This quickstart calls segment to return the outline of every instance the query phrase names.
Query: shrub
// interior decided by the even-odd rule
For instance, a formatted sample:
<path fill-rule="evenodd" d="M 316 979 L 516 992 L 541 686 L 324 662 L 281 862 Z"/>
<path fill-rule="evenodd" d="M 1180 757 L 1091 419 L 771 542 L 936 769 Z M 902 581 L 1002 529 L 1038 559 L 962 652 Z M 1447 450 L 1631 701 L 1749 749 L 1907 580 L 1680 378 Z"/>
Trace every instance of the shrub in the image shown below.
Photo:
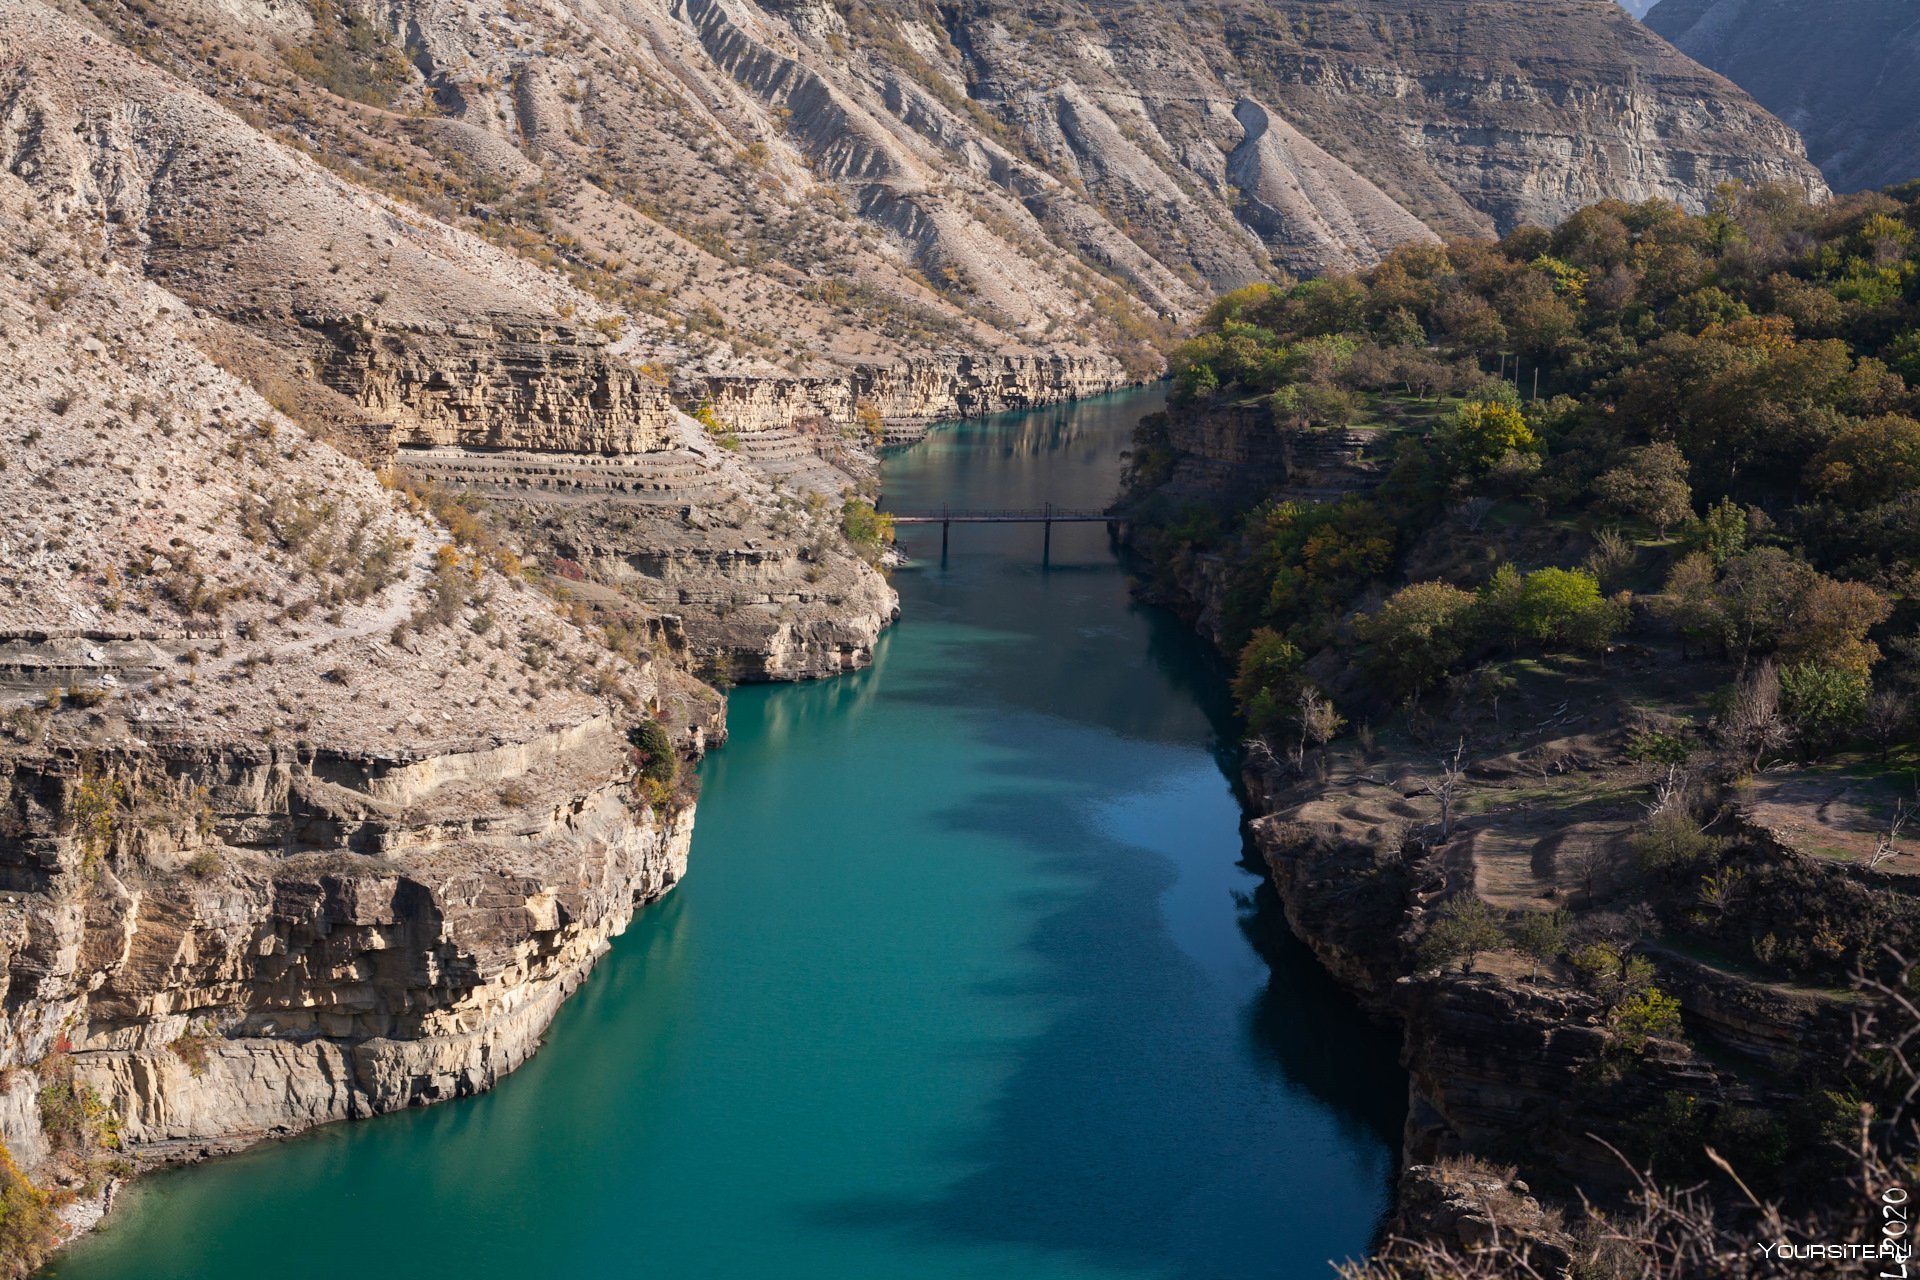
<path fill-rule="evenodd" d="M 1270 628 L 1259 628 L 1240 652 L 1234 687 L 1236 702 L 1252 733 L 1260 735 L 1272 732 L 1285 722 L 1298 691 L 1298 674 L 1303 658 L 1299 649 Z"/>
<path fill-rule="evenodd" d="M 1569 935 L 1569 916 L 1565 910 L 1523 912 L 1508 931 L 1513 946 L 1528 956 L 1538 965 L 1550 965 L 1566 952 Z"/>
<path fill-rule="evenodd" d="M 1463 973 L 1471 972 L 1474 961 L 1480 953 L 1504 948 L 1508 942 L 1501 915 L 1478 897 L 1468 894 L 1450 900 L 1442 909 L 1438 918 L 1421 940 L 1419 950 L 1421 962 L 1428 966 L 1443 966 L 1458 959 Z"/>
<path fill-rule="evenodd" d="M 1779 673 L 1780 709 L 1803 753 L 1810 757 L 1822 756 L 1844 742 L 1864 719 L 1870 687 L 1866 678 L 1856 672 L 1818 663 L 1801 663 L 1782 668 Z"/>
<path fill-rule="evenodd" d="M 168 1045 L 169 1049 L 187 1065 L 192 1076 L 198 1078 L 205 1074 L 209 1062 L 211 1046 L 218 1042 L 219 1037 L 198 1033 L 188 1032 L 177 1038 Z"/>
<path fill-rule="evenodd" d="M 1568 957 L 1582 985 L 1598 997 L 1611 1013 L 1630 999 L 1650 989 L 1655 974 L 1652 963 L 1621 945 L 1607 940 L 1601 940 L 1584 945 Z"/>
<path fill-rule="evenodd" d="M 1668 765 L 1684 764 L 1693 752 L 1693 742 L 1684 729 L 1666 730 L 1650 728 L 1643 728 L 1633 732 L 1627 746 L 1627 757 L 1639 762 Z"/>
<path fill-rule="evenodd" d="M 119 1118 L 91 1087 L 74 1083 L 69 1069 L 66 1075 L 43 1086 L 38 1099 L 42 1125 L 54 1150 L 90 1157 L 97 1149 L 116 1150 L 120 1147 Z"/>
<path fill-rule="evenodd" d="M 1685 872 L 1713 856 L 1721 846 L 1718 840 L 1701 832 L 1690 813 L 1683 806 L 1675 802 L 1652 816 L 1644 830 L 1633 837 L 1631 846 L 1636 864 L 1641 870 L 1652 873 Z"/>
<path fill-rule="evenodd" d="M 629 741 L 633 748 L 634 763 L 638 766 L 641 777 L 670 785 L 678 776 L 680 761 L 665 727 L 656 720 L 646 718 L 628 732 Z"/>
<path fill-rule="evenodd" d="M 1443 582 L 1416 583 L 1397 592 L 1373 614 L 1355 621 L 1355 636 L 1365 648 L 1363 662 L 1370 676 L 1387 692 L 1396 696 L 1422 693 L 1443 679 L 1464 657 L 1466 637 L 1477 604 L 1475 595 Z"/>
<path fill-rule="evenodd" d="M 877 564 L 894 538 L 894 523 L 891 515 L 877 511 L 873 504 L 862 499 L 850 497 L 843 502 L 841 510 L 841 529 L 848 542 L 858 554 L 870 564 Z"/>
<path fill-rule="evenodd" d="M 31 1271 L 49 1251 L 59 1243 L 62 1229 L 57 1209 L 50 1194 L 36 1187 L 18 1168 L 4 1145 L 0 1145 L 0 1270 L 10 1275 L 24 1275 Z"/>
<path fill-rule="evenodd" d="M 411 73 L 402 51 L 352 4 L 337 0 L 309 0 L 308 7 L 314 20 L 312 33 L 304 45 L 284 51 L 285 62 L 298 74 L 340 96 L 378 107 L 390 107 Z"/>
<path fill-rule="evenodd" d="M 1649 986 L 1629 996 L 1613 1011 L 1610 1024 L 1623 1046 L 1636 1053 L 1643 1051 L 1649 1038 L 1678 1038 L 1682 1033 L 1681 1008 L 1678 1000 L 1655 987 Z"/>

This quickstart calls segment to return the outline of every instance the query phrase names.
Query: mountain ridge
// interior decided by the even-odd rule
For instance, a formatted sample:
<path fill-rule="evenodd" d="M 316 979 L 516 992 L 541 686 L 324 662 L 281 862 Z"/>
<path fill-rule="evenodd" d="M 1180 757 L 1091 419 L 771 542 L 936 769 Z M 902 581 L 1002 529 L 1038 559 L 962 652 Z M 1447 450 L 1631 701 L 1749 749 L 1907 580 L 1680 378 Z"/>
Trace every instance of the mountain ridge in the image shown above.
<path fill-rule="evenodd" d="M 1835 189 L 1849 191 L 1878 188 L 1920 177 L 1920 80 L 1913 71 L 1920 63 L 1920 10 L 1893 0 L 1832 0 L 1815 8 L 1785 0 L 1663 0 L 1646 14 L 1647 24 L 1685 53 L 1723 73 L 1803 134 L 1810 154 Z"/>

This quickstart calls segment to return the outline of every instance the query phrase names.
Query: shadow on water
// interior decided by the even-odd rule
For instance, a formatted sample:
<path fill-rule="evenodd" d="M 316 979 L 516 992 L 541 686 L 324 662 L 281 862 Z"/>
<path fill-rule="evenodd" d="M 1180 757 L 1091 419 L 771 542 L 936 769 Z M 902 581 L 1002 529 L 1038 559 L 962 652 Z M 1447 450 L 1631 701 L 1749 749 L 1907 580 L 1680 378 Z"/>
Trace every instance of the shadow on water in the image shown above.
<path fill-rule="evenodd" d="M 872 1197 L 825 1207 L 821 1216 L 831 1224 L 1022 1244 L 1066 1251 L 1146 1274 L 1196 1280 L 1262 1276 L 1326 1276 L 1329 1260 L 1358 1251 L 1329 1241 L 1350 1235 L 1353 1213 L 1379 1212 L 1404 1116 L 1405 1081 L 1395 1065 L 1395 1042 L 1343 996 L 1288 931 L 1270 887 L 1239 893 L 1231 910 L 1272 970 L 1251 999 L 1226 1002 L 1160 927 L 1155 904 L 1174 873 L 1086 827 L 1068 832 L 1059 809 L 1035 805 L 1024 788 L 1010 788 L 940 818 L 959 832 L 1024 844 L 1053 870 L 1082 884 L 1080 891 L 1037 921 L 1025 945 L 1040 962 L 1025 984 L 992 990 L 996 998 L 1032 1002 L 1054 1011 L 1045 1029 L 1022 1044 L 1020 1060 L 981 1125 L 969 1127 L 951 1154 L 972 1171 L 925 1203 Z M 1355 1205 L 1354 1189 L 1370 1187 L 1382 1197 Z M 1303 1148 L 1297 1165 L 1285 1147 L 1292 1139 Z M 1067 765 L 1051 781 L 1056 787 L 1076 772 Z M 1237 1030 L 1224 1037 L 1217 1023 L 1231 1017 Z"/>
<path fill-rule="evenodd" d="M 959 622 L 920 678 L 887 696 L 923 706 L 936 722 L 960 721 L 994 760 L 1000 782 L 928 817 L 961 837 L 1018 850 L 1072 890 L 1050 893 L 1024 944 L 1035 963 L 985 993 L 1047 1011 L 980 1121 L 955 1130 L 950 1157 L 969 1171 L 931 1198 L 867 1196 L 820 1205 L 819 1220 L 832 1226 L 901 1231 L 923 1238 L 1016 1243 L 1078 1255 L 1126 1271 L 1191 1280 L 1328 1274 L 1327 1260 L 1359 1251 L 1385 1202 L 1406 1101 L 1393 1037 L 1366 1019 L 1289 932 L 1273 889 L 1235 862 L 1249 857 L 1235 811 L 1218 797 L 1239 795 L 1237 734 L 1222 664 L 1175 615 L 1131 601 L 1122 572 L 1094 530 L 1056 532 L 1054 567 L 1024 562 L 1029 540 L 999 529 L 938 562 L 921 561 L 901 579 L 909 626 Z M 1213 793 L 1187 832 L 1140 831 L 1101 818 L 1119 791 L 1175 786 Z M 987 481 L 966 473 L 990 447 L 938 470 L 958 492 Z M 1225 959 L 1185 940 L 1195 930 L 1230 938 Z M 1181 775 L 1197 746 L 1212 758 L 1211 780 Z M 1176 906 L 1176 884 L 1198 878 L 1198 891 Z"/>

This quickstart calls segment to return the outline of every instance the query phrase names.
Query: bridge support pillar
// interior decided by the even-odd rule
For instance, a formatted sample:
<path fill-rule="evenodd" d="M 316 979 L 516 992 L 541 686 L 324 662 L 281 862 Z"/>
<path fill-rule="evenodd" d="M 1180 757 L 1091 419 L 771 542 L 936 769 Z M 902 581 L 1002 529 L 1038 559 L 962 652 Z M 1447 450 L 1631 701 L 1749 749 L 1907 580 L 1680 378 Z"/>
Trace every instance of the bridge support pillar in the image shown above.
<path fill-rule="evenodd" d="M 950 524 L 949 511 L 943 507 L 942 532 L 942 545 L 941 554 L 942 564 L 946 562 L 948 554 Z"/>
<path fill-rule="evenodd" d="M 1052 503 L 1047 503 L 1045 509 L 1045 517 L 1043 521 L 1043 566 L 1050 565 L 1051 517 Z"/>

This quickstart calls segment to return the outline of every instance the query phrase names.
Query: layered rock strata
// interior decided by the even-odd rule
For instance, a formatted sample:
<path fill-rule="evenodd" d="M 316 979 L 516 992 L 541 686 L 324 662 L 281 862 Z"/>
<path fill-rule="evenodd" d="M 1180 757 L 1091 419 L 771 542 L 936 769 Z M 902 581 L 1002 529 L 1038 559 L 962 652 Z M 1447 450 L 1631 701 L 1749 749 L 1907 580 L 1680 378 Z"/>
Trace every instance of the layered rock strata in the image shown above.
<path fill-rule="evenodd" d="M 8 897 L 0 918 L 7 953 L 4 1067 L 46 1071 L 50 1055 L 77 1089 L 91 1090 L 116 1121 L 119 1151 L 141 1164 L 202 1156 L 321 1123 L 470 1095 L 488 1088 L 534 1053 L 547 1022 L 641 905 L 660 897 L 684 875 L 692 806 L 656 814 L 633 803 L 625 737 L 604 717 L 556 734 L 481 751 L 395 760 L 300 748 L 20 753 L 6 763 L 6 820 L 19 836 L 0 865 Z M 127 815 L 104 840 L 72 817 L 99 787 L 112 787 Z M 31 1111 L 5 1137 L 16 1156 L 50 1146 Z"/>
<path fill-rule="evenodd" d="M 306 321 L 318 340 L 315 362 L 323 382 L 392 424 L 388 447 L 437 445 L 610 454 L 643 453 L 666 448 L 674 405 L 665 386 L 607 353 L 608 338 L 591 328 L 503 316 L 450 326 L 385 326 L 361 316 Z"/>
<path fill-rule="evenodd" d="M 102 256 L 80 221 L 52 217 L 16 175 L 0 175 L 0 217 L 23 234 L 0 248 L 0 396 L 10 407 L 9 482 L 0 492 L 0 862 L 0 1138 L 24 1175 L 75 1198 L 76 1221 L 126 1169 L 232 1149 L 262 1137 L 485 1090 L 532 1054 L 553 1012 L 642 905 L 668 891 L 683 875 L 694 810 L 688 790 L 663 780 L 722 732 L 719 699 L 675 660 L 667 620 L 625 614 L 642 642 L 618 646 L 518 570 L 514 549 L 464 517 L 453 525 L 304 428 L 200 350 L 208 329 L 179 299 Z"/>
<path fill-rule="evenodd" d="M 980 355 L 957 353 L 908 359 L 885 365 L 861 365 L 845 377 L 796 379 L 713 376 L 688 380 L 681 394 L 688 403 L 708 405 L 718 419 L 743 432 L 792 428 L 816 419 L 841 429 L 858 431 L 869 413 L 881 423 L 886 444 L 905 444 L 921 437 L 931 423 L 1059 403 L 1116 390 L 1130 381 L 1117 363 L 1105 357 L 1066 355 L 1035 356 L 1012 354 Z"/>

